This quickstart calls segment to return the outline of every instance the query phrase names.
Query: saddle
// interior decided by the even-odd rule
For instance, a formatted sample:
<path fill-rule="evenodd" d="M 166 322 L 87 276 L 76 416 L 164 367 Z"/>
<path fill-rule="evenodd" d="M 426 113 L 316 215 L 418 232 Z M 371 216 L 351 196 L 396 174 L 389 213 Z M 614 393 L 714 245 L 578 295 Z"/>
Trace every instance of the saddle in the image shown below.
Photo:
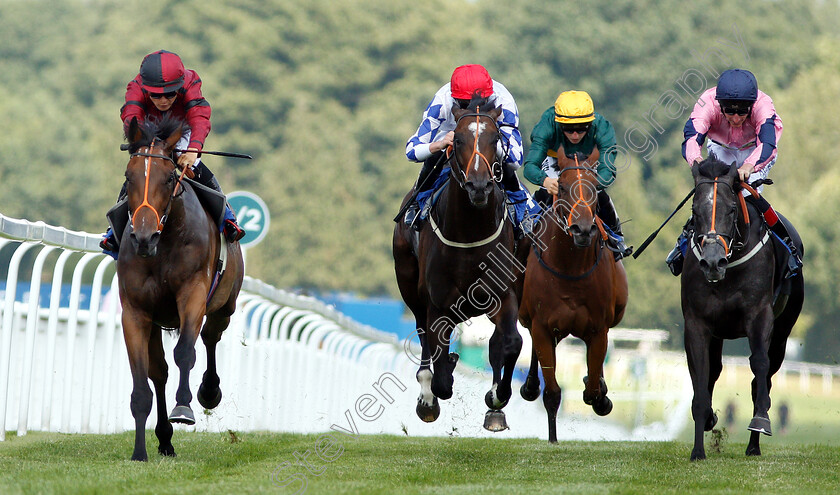
<path fill-rule="evenodd" d="M 221 230 L 223 224 L 226 202 L 225 196 L 223 194 L 184 176 L 182 180 L 192 187 L 205 211 L 210 215 L 217 227 Z M 125 229 L 129 221 L 129 207 L 126 197 L 115 204 L 106 214 L 109 223 L 115 235 L 118 244 L 121 240 Z"/>

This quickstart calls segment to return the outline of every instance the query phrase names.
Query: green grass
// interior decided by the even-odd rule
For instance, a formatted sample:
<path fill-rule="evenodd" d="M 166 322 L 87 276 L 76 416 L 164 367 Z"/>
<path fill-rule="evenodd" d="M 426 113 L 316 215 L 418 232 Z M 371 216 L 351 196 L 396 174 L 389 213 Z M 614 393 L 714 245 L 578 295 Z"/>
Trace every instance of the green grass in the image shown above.
<path fill-rule="evenodd" d="M 764 438 L 762 457 L 745 457 L 743 443 L 723 439 L 718 453 L 711 445 L 711 434 L 707 435 L 707 461 L 689 463 L 690 444 L 686 442 L 649 443 L 566 442 L 554 445 L 535 439 L 510 440 L 384 436 L 363 436 L 356 439 L 332 432 L 335 444 L 319 443 L 319 435 L 250 433 L 218 434 L 175 431 L 174 443 L 178 458 L 163 458 L 156 454 L 157 440 L 148 431 L 149 463 L 129 462 L 134 434 L 104 435 L 67 435 L 35 432 L 18 438 L 12 432 L 0 446 L 0 490 L 3 494 L 30 493 L 176 493 L 180 494 L 255 493 L 302 493 L 302 483 L 294 481 L 283 489 L 271 480 L 282 481 L 294 473 L 307 473 L 303 467 L 295 465 L 295 456 L 309 452 L 310 467 L 321 474 L 306 474 L 308 494 L 434 494 L 643 493 L 786 493 L 834 493 L 840 485 L 840 449 L 826 445 L 805 445 L 789 442 L 787 437 Z M 316 448 L 334 459 L 329 463 L 317 457 Z"/>

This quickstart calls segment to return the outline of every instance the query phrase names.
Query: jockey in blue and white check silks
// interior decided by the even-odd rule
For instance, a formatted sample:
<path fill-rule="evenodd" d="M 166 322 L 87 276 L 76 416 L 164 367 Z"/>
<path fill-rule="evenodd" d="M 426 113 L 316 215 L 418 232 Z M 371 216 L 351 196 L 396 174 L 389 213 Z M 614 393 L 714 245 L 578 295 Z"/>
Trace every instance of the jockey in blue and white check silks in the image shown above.
<path fill-rule="evenodd" d="M 409 160 L 416 162 L 422 162 L 431 156 L 430 143 L 442 140 L 449 132 L 454 130 L 457 124 L 452 114 L 452 109 L 456 102 L 452 95 L 451 83 L 447 83 L 438 90 L 424 112 L 422 122 L 415 133 L 406 143 L 406 155 Z M 523 152 L 522 139 L 519 127 L 519 114 L 514 98 L 503 84 L 493 79 L 493 93 L 491 97 L 502 110 L 499 121 L 502 138 L 497 145 L 497 154 L 504 157 L 504 163 L 510 165 L 514 171 L 522 165 Z M 517 181 L 518 189 L 506 189 L 508 201 L 513 204 L 516 212 L 515 224 L 518 228 L 526 215 L 538 217 L 542 211 L 526 189 Z M 435 178 L 429 178 L 433 183 Z"/>

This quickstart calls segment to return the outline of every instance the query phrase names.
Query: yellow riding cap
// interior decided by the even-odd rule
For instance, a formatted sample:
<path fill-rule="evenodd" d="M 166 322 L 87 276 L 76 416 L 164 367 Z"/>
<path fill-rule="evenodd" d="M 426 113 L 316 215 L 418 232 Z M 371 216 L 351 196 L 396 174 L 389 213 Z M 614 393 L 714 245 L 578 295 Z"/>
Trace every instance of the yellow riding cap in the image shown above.
<path fill-rule="evenodd" d="M 556 100 L 554 105 L 555 113 L 555 121 L 562 124 L 586 123 L 594 120 L 594 104 L 589 94 L 584 91 L 569 90 L 560 94 Z"/>

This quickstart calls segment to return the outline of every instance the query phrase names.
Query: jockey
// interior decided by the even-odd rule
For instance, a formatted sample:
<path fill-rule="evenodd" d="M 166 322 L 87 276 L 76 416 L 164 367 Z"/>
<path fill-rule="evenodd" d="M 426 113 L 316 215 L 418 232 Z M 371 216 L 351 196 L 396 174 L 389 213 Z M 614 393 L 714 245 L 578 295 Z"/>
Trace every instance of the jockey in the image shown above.
<path fill-rule="evenodd" d="M 436 182 L 441 170 L 433 177 L 428 177 L 444 154 L 447 147 L 453 144 L 456 122 L 451 111 L 455 104 L 465 109 L 472 96 L 477 93 L 482 97 L 492 97 L 502 110 L 499 120 L 499 126 L 502 137 L 497 146 L 497 156 L 504 156 L 502 184 L 506 193 L 508 203 L 512 204 L 515 212 L 512 218 L 518 237 L 530 232 L 535 218 L 541 213 L 541 209 L 516 177 L 515 170 L 521 166 L 522 156 L 522 142 L 520 133 L 518 108 L 512 96 L 505 86 L 491 78 L 487 70 L 481 65 L 462 65 L 453 71 L 450 82 L 438 90 L 424 112 L 422 121 L 416 132 L 407 142 L 406 155 L 409 160 L 423 163 L 415 188 L 415 194 L 429 191 Z M 419 232 L 431 202 L 426 203 L 424 210 L 420 215 L 420 203 L 413 201 L 406 212 L 405 221 Z"/>
<path fill-rule="evenodd" d="M 597 214 L 603 221 L 618 259 L 629 256 L 633 249 L 625 244 L 615 207 L 606 191 L 607 187 L 614 182 L 616 174 L 614 162 L 617 154 L 614 127 L 600 114 L 595 112 L 593 101 L 586 91 L 565 91 L 558 96 L 553 107 L 546 110 L 532 131 L 531 136 L 531 146 L 525 161 L 524 175 L 527 180 L 543 188 L 534 195 L 545 204 L 551 203 L 551 195 L 558 194 L 558 176 L 556 152 L 561 146 L 566 154 L 581 152 L 588 156 L 596 146 L 600 153 L 597 169 L 599 180 Z"/>
<path fill-rule="evenodd" d="M 210 120 L 211 108 L 201 91 L 201 80 L 195 71 L 185 69 L 180 57 L 176 53 L 160 50 L 143 57 L 139 73 L 127 86 L 124 104 L 120 110 L 125 131 L 134 117 L 141 123 L 148 117 L 158 118 L 170 112 L 184 120 L 190 128 L 176 145 L 177 149 L 187 149 L 186 153 L 176 152 L 178 165 L 191 168 L 195 174 L 194 179 L 201 184 L 223 194 L 221 187 L 213 174 L 198 155 L 211 128 Z M 222 229 L 228 242 L 239 241 L 246 233 L 238 226 L 230 206 L 227 204 Z M 119 241 L 110 227 L 99 244 L 102 250 L 116 258 Z M 127 187 L 124 183 L 117 202 L 125 197 Z"/>
<path fill-rule="evenodd" d="M 723 72 L 719 78 L 716 86 L 705 91 L 700 97 L 684 128 L 683 156 L 691 167 L 702 161 L 701 147 L 708 136 L 706 147 L 709 155 L 714 156 L 725 163 L 733 163 L 737 166 L 741 181 L 750 183 L 767 177 L 777 158 L 777 145 L 783 129 L 782 121 L 776 112 L 771 98 L 758 89 L 756 78 L 749 70 L 731 69 Z M 791 254 L 788 261 L 789 275 L 795 275 L 801 268 L 802 262 L 786 228 L 770 205 L 762 198 L 754 202 L 764 216 L 771 230 L 787 247 Z M 665 260 L 675 277 L 681 273 L 684 254 L 693 225 L 691 217 L 684 227 L 675 247 Z M 749 199 L 751 194 L 745 190 L 741 192 Z"/>

